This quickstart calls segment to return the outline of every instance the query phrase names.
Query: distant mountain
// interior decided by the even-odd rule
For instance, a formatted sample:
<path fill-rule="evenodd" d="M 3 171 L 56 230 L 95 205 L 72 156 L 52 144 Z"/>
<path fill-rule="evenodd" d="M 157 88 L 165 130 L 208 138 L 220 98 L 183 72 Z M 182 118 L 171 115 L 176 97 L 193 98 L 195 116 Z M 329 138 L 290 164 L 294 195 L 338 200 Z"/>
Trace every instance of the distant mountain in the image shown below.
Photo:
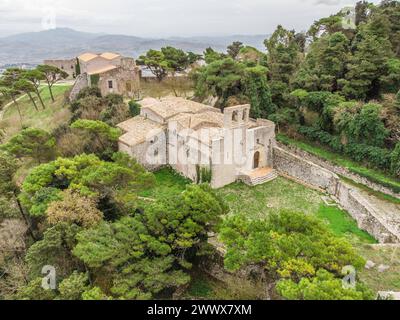
<path fill-rule="evenodd" d="M 161 39 L 144 38 L 124 35 L 114 35 L 90 33 L 81 32 L 66 28 L 60 28 L 46 31 L 20 34 L 7 37 L 0 38 L 0 65 L 20 63 L 31 64 L 40 64 L 46 59 L 51 59 L 72 58 L 86 51 L 98 52 L 111 51 L 118 52 L 124 55 L 136 57 L 144 53 L 150 49 L 159 49 L 164 46 L 170 45 L 188 51 L 192 51 L 196 53 L 201 53 L 206 48 L 210 46 L 219 51 L 225 51 L 227 46 L 234 41 L 240 41 L 248 45 L 264 50 L 263 42 L 267 35 L 259 35 L 249 36 L 243 35 L 220 37 L 176 37 Z"/>

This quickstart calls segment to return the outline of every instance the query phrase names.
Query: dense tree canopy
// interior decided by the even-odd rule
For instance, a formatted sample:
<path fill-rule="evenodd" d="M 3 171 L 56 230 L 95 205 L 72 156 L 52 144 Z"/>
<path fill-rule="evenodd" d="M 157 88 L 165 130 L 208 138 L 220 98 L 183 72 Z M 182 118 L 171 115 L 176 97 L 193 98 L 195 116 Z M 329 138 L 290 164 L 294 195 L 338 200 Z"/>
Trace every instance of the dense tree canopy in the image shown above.
<path fill-rule="evenodd" d="M 253 221 L 239 215 L 226 220 L 221 230 L 221 238 L 227 246 L 227 253 L 225 257 L 225 265 L 230 270 L 236 270 L 249 265 L 258 265 L 267 281 L 279 280 L 284 281 L 277 285 L 284 297 L 295 299 L 309 298 L 309 296 L 303 296 L 301 290 L 311 282 L 316 286 L 316 290 L 323 291 L 325 287 L 333 285 L 337 288 L 337 278 L 341 278 L 342 268 L 348 265 L 352 265 L 357 269 L 362 268 L 365 263 L 361 257 L 357 255 L 351 245 L 344 240 L 336 237 L 316 218 L 293 212 L 282 212 L 278 214 L 272 214 L 266 221 Z M 362 290 L 348 293 L 349 297 L 356 299 L 363 296 Z M 330 280 L 334 283 L 329 284 L 321 280 Z"/>

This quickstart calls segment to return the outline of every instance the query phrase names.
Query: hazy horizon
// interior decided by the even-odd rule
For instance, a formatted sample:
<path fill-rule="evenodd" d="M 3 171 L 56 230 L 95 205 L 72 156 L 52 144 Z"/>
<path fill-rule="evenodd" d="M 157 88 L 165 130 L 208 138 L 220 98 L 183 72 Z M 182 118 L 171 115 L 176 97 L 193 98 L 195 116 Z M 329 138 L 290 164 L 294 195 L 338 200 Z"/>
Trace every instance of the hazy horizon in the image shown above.
<path fill-rule="evenodd" d="M 254 0 L 221 0 L 217 1 L 209 0 L 196 1 L 190 0 L 169 0 L 167 4 L 164 0 L 115 0 L 111 2 L 102 0 L 89 0 L 83 1 L 69 0 L 0 0 L 0 13 L 2 17 L 0 24 L 0 37 L 29 32 L 35 32 L 57 28 L 69 28 L 83 32 L 114 34 L 156 38 L 165 37 L 181 37 L 251 35 L 271 34 L 280 23 L 287 28 L 299 31 L 307 30 L 314 20 L 336 13 L 345 6 L 354 5 L 358 0 L 284 0 L 276 1 Z M 371 1 L 377 3 L 381 1 Z"/>

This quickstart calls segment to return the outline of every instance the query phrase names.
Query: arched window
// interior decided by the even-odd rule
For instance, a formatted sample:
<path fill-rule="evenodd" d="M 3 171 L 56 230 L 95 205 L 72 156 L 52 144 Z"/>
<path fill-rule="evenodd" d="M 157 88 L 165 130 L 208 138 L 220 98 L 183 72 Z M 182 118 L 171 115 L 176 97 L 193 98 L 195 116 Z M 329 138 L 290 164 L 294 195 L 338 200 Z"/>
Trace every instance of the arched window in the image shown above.
<path fill-rule="evenodd" d="M 238 112 L 236 111 L 235 110 L 232 114 L 232 121 L 233 121 L 237 122 L 238 120 Z"/>

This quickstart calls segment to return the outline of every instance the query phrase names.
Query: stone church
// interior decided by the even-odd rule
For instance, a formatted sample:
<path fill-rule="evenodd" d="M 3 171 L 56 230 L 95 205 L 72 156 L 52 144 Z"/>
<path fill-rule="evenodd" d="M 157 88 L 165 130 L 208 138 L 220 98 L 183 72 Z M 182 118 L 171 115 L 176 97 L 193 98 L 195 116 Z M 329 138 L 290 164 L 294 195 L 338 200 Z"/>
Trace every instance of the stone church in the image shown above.
<path fill-rule="evenodd" d="M 277 174 L 273 168 L 273 148 L 276 144 L 275 135 L 275 124 L 267 119 L 250 119 L 250 105 L 242 105 L 226 108 L 223 112 L 219 109 L 182 98 L 171 97 L 160 99 L 147 98 L 141 101 L 141 114 L 118 125 L 123 132 L 119 140 L 119 150 L 127 153 L 136 159 L 149 170 L 156 170 L 164 166 L 168 165 L 184 176 L 196 182 L 207 181 L 215 188 L 219 188 L 239 180 L 251 185 L 261 184 L 276 178 Z"/>

